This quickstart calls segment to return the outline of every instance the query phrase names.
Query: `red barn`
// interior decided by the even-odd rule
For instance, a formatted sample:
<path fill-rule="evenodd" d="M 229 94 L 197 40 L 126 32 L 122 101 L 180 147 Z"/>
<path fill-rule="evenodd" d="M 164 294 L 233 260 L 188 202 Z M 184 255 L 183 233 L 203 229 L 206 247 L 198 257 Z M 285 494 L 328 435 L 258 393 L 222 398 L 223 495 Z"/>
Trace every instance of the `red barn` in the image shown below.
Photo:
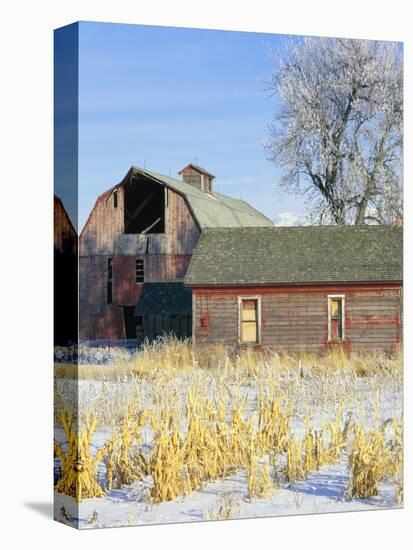
<path fill-rule="evenodd" d="M 122 343 L 126 341 L 136 345 L 146 337 L 151 339 L 164 333 L 173 333 L 180 337 L 192 336 L 192 306 L 191 289 L 183 287 L 183 279 L 202 231 L 211 227 L 231 227 L 272 226 L 271 221 L 244 201 L 215 192 L 213 188 L 214 176 L 199 166 L 190 164 L 181 171 L 182 181 L 133 166 L 121 182 L 99 196 L 80 236 L 79 267 L 79 337 L 81 341 Z"/>
<path fill-rule="evenodd" d="M 193 292 L 193 339 L 195 343 L 221 343 L 225 345 L 268 347 L 280 351 L 319 350 L 338 345 L 350 350 L 395 350 L 402 339 L 402 229 L 379 226 L 356 226 L 279 227 L 208 229 L 203 231 L 184 282 Z"/>

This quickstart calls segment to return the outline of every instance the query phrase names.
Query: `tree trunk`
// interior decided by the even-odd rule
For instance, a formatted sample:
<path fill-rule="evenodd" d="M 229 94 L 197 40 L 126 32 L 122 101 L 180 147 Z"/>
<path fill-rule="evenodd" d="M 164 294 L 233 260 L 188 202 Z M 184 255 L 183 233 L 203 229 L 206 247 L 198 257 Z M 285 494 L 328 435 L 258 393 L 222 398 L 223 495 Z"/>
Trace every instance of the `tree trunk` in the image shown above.
<path fill-rule="evenodd" d="M 362 200 L 357 209 L 357 212 L 355 221 L 355 225 L 360 225 L 365 223 L 366 211 L 368 203 L 368 199 L 365 195 Z"/>

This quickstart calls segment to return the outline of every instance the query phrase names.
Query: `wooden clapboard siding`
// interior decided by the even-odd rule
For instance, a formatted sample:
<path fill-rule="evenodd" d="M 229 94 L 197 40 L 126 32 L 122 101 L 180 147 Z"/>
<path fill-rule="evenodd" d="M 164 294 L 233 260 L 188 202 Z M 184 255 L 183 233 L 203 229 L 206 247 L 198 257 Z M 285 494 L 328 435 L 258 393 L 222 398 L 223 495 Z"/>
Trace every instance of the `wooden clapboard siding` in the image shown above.
<path fill-rule="evenodd" d="M 321 350 L 331 345 L 328 341 L 328 295 L 341 294 L 345 296 L 345 346 L 352 350 L 394 349 L 401 342 L 401 286 L 396 284 L 371 285 L 353 284 L 305 287 L 261 287 L 193 288 L 194 339 L 196 343 L 215 343 L 220 342 L 226 345 L 238 344 L 238 297 L 260 297 L 261 305 L 261 345 L 270 347 L 280 351 L 309 350 Z"/>
<path fill-rule="evenodd" d="M 112 259 L 113 282 L 112 280 L 113 296 L 113 305 L 119 305 L 132 306 L 137 304 L 143 289 L 143 283 L 136 283 L 136 258 L 129 256 L 114 256 Z"/>
<path fill-rule="evenodd" d="M 146 282 L 150 282 L 182 278 L 185 274 L 191 258 L 190 254 L 183 256 L 153 255 L 122 256 L 82 256 L 79 261 L 80 271 L 80 305 L 91 310 L 100 310 L 107 304 L 108 259 L 112 258 L 112 271 L 113 305 L 136 305 L 141 292 L 142 284 L 137 284 L 135 276 L 136 260 L 141 258 L 144 262 L 144 277 Z"/>
<path fill-rule="evenodd" d="M 169 280 L 179 278 L 183 278 L 186 272 L 191 259 L 191 255 L 148 255 L 145 259 L 145 280 L 149 282 L 156 281 Z"/>
<path fill-rule="evenodd" d="M 108 260 L 108 256 L 90 256 L 79 258 L 79 277 L 80 281 L 79 290 L 79 311 L 80 317 L 84 317 L 87 312 L 98 312 L 103 310 L 107 304 L 107 283 L 108 275 L 107 270 Z"/>
<path fill-rule="evenodd" d="M 54 196 L 54 250 L 55 254 L 73 255 L 73 256 L 77 254 L 77 234 L 67 213 L 60 198 Z"/>
<path fill-rule="evenodd" d="M 100 311 L 95 311 L 89 310 L 87 314 L 79 317 L 79 334 L 80 340 L 97 340 L 114 341 L 126 338 L 125 337 L 125 333 L 123 309 L 122 307 L 110 306 L 103 306 Z"/>

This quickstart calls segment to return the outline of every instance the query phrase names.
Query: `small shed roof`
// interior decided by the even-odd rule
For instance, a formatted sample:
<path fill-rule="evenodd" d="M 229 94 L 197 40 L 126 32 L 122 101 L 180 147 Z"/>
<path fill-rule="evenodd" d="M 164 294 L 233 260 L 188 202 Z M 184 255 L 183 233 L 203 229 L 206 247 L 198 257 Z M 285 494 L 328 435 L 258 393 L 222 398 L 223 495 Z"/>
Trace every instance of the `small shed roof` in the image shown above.
<path fill-rule="evenodd" d="M 140 298 L 135 310 L 135 315 L 190 315 L 192 312 L 192 292 L 190 288 L 184 287 L 183 282 L 148 282 L 143 284 L 143 290 Z"/>
<path fill-rule="evenodd" d="M 216 229 L 207 229 L 203 231 L 192 258 L 185 280 L 186 285 L 227 285 L 284 284 L 348 282 L 401 281 L 403 276 L 402 271 L 402 229 L 383 226 L 362 226 L 261 227 Z"/>

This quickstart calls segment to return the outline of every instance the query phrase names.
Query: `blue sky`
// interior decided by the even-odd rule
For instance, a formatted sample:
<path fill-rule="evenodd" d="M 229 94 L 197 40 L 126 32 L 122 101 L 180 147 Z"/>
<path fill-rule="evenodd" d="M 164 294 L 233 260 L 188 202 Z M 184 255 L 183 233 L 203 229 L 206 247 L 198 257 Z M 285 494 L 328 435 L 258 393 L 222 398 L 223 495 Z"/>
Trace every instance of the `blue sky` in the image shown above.
<path fill-rule="evenodd" d="M 282 35 L 131 25 L 92 23 L 79 24 L 79 229 L 83 226 L 98 195 L 121 180 L 132 164 L 176 177 L 179 170 L 189 162 L 196 162 L 216 175 L 215 188 L 220 192 L 246 200 L 273 219 L 282 212 L 305 212 L 301 198 L 280 195 L 274 186 L 281 173 L 266 159 L 262 143 L 272 116 L 277 107 L 277 99 L 264 88 L 273 67 L 267 47 L 282 47 Z"/>

